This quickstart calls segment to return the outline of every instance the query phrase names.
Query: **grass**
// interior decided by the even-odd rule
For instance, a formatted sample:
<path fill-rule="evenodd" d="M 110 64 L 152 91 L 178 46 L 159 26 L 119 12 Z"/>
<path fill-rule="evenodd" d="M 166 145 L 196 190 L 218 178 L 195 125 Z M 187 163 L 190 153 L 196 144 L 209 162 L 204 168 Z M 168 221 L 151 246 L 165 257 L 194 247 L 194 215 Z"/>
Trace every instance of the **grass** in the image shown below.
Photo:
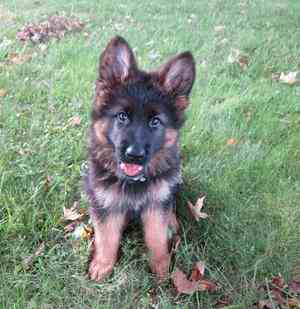
<path fill-rule="evenodd" d="M 48 1 L 2 0 L 0 7 L 0 42 L 5 38 L 12 41 L 0 47 L 0 60 L 3 64 L 11 52 L 34 54 L 32 60 L 20 65 L 0 65 L 0 88 L 9 91 L 0 101 L 0 303 L 2 308 L 145 308 L 155 304 L 160 308 L 212 308 L 214 303 L 225 295 L 233 299 L 230 308 L 250 308 L 258 298 L 257 288 L 264 280 L 280 273 L 287 280 L 293 276 L 293 269 L 300 255 L 300 163 L 300 85 L 290 86 L 271 80 L 272 73 L 300 70 L 300 2 L 292 0 L 189 1 L 183 0 L 175 2 L 163 0 L 145 3 L 140 1 L 52 0 Z M 204 260 L 208 269 L 207 276 L 218 282 L 221 288 L 216 294 L 198 293 L 191 296 L 174 296 L 170 282 L 158 287 L 148 269 L 147 258 L 140 229 L 133 229 L 126 234 L 122 242 L 121 258 L 112 276 L 102 284 L 87 281 L 85 274 L 88 255 L 88 244 L 84 241 L 74 243 L 64 237 L 61 210 L 79 199 L 83 209 L 88 206 L 82 194 L 81 178 L 86 160 L 86 135 L 99 53 L 110 38 L 117 33 L 127 38 L 137 54 L 139 64 L 146 69 L 154 68 L 171 55 L 187 49 L 192 51 L 196 59 L 198 72 L 186 124 L 182 132 L 184 188 L 178 210 L 181 216 L 182 242 L 173 263 L 188 272 L 196 260 Z M 64 11 L 68 15 L 76 15 L 86 22 L 87 37 L 82 33 L 67 36 L 62 41 L 49 41 L 45 50 L 29 44 L 23 45 L 15 40 L 16 33 L 24 24 L 41 20 L 44 16 Z M 210 216 L 208 220 L 192 223 L 185 207 L 187 199 L 195 200 L 201 192 L 207 195 L 206 211 Z M 242 71 L 237 64 L 229 64 L 227 60 L 232 48 L 241 50 L 249 59 L 248 69 Z M 22 265 L 23 259 L 33 253 L 43 240 L 46 246 L 45 251 L 27 271 Z M 69 119 L 77 114 L 81 117 L 81 126 L 68 126 Z M 237 145 L 226 145 L 231 137 L 237 141 Z M 224 31 L 216 31 L 215 26 L 225 25 Z M 159 56 L 154 59 L 148 56 L 154 53 Z"/>

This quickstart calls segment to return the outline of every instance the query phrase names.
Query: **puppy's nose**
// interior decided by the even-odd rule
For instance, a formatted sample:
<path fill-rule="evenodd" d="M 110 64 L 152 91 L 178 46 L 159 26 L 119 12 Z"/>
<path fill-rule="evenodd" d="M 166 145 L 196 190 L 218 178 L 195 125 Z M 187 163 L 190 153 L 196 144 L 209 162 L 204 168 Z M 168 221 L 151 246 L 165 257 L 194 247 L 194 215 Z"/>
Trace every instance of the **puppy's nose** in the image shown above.
<path fill-rule="evenodd" d="M 141 163 L 145 158 L 146 153 L 144 149 L 140 147 L 132 145 L 126 149 L 125 154 L 126 160 L 128 160 L 130 162 L 134 162 Z"/>

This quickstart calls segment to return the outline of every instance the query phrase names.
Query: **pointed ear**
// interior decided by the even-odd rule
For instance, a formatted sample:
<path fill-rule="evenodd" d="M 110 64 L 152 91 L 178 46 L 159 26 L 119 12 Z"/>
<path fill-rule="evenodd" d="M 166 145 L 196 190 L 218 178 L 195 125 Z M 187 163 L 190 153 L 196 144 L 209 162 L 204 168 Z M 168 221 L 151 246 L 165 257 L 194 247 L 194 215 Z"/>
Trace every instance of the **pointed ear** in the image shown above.
<path fill-rule="evenodd" d="M 159 69 L 158 73 L 160 86 L 162 87 L 164 91 L 171 95 L 176 97 L 181 96 L 188 97 L 193 85 L 195 77 L 195 62 L 193 57 L 190 52 L 184 52 L 172 58 L 164 65 Z"/>
<path fill-rule="evenodd" d="M 103 80 L 109 84 L 116 83 L 122 83 L 126 81 L 130 78 L 136 73 L 137 69 L 137 65 L 132 51 L 130 47 L 126 41 L 121 37 L 117 36 L 112 39 L 108 44 L 106 48 L 102 54 L 100 58 L 99 75 L 100 79 Z"/>

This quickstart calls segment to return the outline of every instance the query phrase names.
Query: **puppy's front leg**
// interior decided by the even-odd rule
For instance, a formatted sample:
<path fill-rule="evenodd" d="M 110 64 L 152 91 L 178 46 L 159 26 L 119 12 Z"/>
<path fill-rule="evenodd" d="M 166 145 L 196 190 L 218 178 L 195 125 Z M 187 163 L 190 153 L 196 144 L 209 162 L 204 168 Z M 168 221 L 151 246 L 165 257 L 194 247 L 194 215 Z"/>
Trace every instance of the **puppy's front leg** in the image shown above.
<path fill-rule="evenodd" d="M 111 214 L 101 220 L 92 215 L 92 221 L 93 221 L 95 237 L 94 240 L 94 250 L 91 262 L 89 268 L 89 275 L 92 280 L 99 281 L 103 280 L 106 277 L 112 272 L 115 263 L 117 259 L 118 251 L 122 233 L 124 227 L 125 221 L 125 215 L 121 214 Z"/>
<path fill-rule="evenodd" d="M 174 214 L 171 210 L 165 211 L 162 209 L 158 209 L 148 208 L 142 215 L 142 219 L 144 227 L 145 241 L 150 253 L 150 265 L 151 269 L 157 276 L 161 280 L 166 278 L 168 274 L 170 261 L 169 245 L 169 241 L 168 234 L 170 226 L 176 225 L 174 220 L 176 220 Z"/>

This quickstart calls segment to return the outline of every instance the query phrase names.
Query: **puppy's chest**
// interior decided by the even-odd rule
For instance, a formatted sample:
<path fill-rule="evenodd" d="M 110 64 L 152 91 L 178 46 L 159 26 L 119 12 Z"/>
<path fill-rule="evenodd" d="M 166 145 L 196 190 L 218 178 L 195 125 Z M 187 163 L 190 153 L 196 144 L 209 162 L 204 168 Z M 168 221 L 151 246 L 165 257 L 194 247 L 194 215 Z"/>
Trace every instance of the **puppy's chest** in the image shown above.
<path fill-rule="evenodd" d="M 138 212 L 147 207 L 160 207 L 172 199 L 173 192 L 172 188 L 172 184 L 164 180 L 157 183 L 151 184 L 144 189 L 146 190 L 141 190 L 137 191 L 133 190 L 126 190 L 118 184 L 114 184 L 106 188 L 104 187 L 98 187 L 96 190 L 96 198 L 98 203 L 100 207 L 114 212 L 115 211 L 133 211 Z"/>

